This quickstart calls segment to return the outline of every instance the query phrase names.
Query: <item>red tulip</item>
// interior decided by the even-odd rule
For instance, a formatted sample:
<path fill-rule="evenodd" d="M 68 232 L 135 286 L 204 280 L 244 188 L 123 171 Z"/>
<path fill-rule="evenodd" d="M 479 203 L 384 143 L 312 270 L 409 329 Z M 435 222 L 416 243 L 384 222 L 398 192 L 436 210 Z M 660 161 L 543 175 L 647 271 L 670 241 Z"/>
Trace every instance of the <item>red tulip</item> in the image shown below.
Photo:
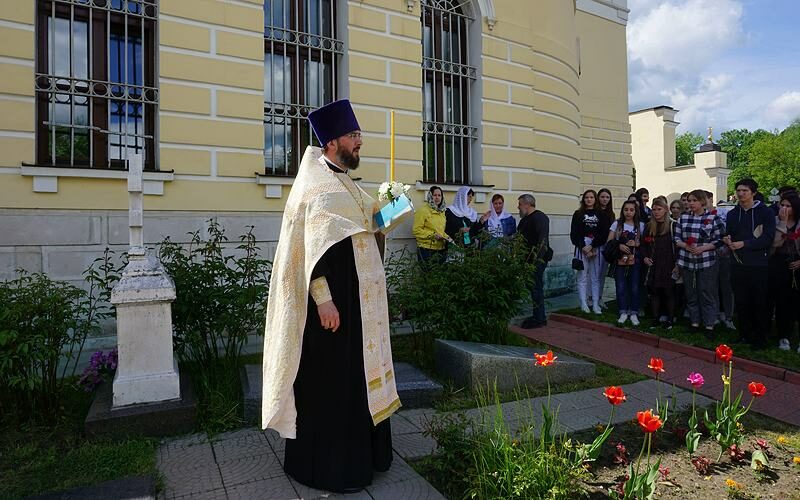
<path fill-rule="evenodd" d="M 603 394 L 608 400 L 610 404 L 614 405 L 618 405 L 627 400 L 622 387 L 611 386 L 607 387 Z"/>
<path fill-rule="evenodd" d="M 733 354 L 733 350 L 725 344 L 722 344 L 717 347 L 715 351 L 717 359 L 723 362 L 729 362 L 732 358 Z"/>
<path fill-rule="evenodd" d="M 663 365 L 663 360 L 660 358 L 651 357 L 648 366 L 656 375 L 665 372 Z"/>
<path fill-rule="evenodd" d="M 748 389 L 752 396 L 757 398 L 763 396 L 766 392 L 766 386 L 759 382 L 752 382 L 748 384 Z"/>
<path fill-rule="evenodd" d="M 638 423 L 641 429 L 646 433 L 652 433 L 658 430 L 663 424 L 663 423 L 659 416 L 652 413 L 652 410 L 648 410 L 641 412 L 637 412 L 637 417 Z"/>
<path fill-rule="evenodd" d="M 554 363 L 558 356 L 553 356 L 553 352 L 549 350 L 546 354 L 542 354 L 534 353 L 534 357 L 536 358 L 536 365 L 545 367 L 550 365 Z"/>

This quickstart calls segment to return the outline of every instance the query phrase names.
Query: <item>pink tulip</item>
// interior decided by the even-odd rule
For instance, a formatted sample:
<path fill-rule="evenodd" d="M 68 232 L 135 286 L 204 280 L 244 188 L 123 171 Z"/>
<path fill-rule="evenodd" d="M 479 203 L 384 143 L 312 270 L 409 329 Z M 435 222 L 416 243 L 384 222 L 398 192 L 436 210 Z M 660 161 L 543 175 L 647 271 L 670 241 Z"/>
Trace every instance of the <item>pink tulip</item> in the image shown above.
<path fill-rule="evenodd" d="M 693 372 L 688 376 L 687 381 L 696 389 L 701 388 L 704 383 L 704 379 L 701 374 L 697 372 Z"/>

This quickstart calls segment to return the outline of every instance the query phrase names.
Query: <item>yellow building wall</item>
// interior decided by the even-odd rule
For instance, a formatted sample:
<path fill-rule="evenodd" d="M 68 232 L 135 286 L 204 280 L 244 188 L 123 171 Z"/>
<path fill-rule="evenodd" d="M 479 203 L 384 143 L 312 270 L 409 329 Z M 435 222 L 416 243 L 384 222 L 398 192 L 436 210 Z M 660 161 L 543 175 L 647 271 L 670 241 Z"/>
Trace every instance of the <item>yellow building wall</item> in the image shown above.
<path fill-rule="evenodd" d="M 580 141 L 583 170 L 581 181 L 581 190 L 608 187 L 616 201 L 627 198 L 633 188 L 630 126 L 628 121 L 627 70 L 625 26 L 580 10 L 576 14 L 577 39 L 575 43 L 580 52 L 580 95 L 579 102 L 581 117 Z"/>
<path fill-rule="evenodd" d="M 631 187 L 630 133 L 627 117 L 625 26 L 575 8 L 575 3 L 562 0 L 537 0 L 535 8 L 521 9 L 519 0 L 484 0 L 472 4 L 480 31 L 480 68 L 482 164 L 473 167 L 481 182 L 506 195 L 512 211 L 518 194 L 533 191 L 542 209 L 553 215 L 570 215 L 576 206 L 576 197 L 584 188 L 610 187 L 616 196 L 625 196 Z M 263 185 L 256 184 L 255 172 L 263 172 L 263 1 L 172 0 L 160 2 L 159 35 L 159 169 L 174 172 L 174 179 L 164 182 L 163 195 L 146 197 L 146 208 L 156 210 L 280 212 L 290 186 L 279 187 L 281 198 L 265 198 Z M 361 183 L 370 191 L 389 176 L 389 109 L 396 109 L 396 178 L 410 184 L 422 177 L 422 92 L 420 3 L 397 0 L 347 1 L 347 85 L 340 97 L 350 97 L 363 129 Z M 59 178 L 58 193 L 33 193 L 31 176 L 20 176 L 19 165 L 34 162 L 33 30 L 34 1 L 7 0 L 0 12 L 0 57 L 0 176 L 0 208 L 123 209 L 127 206 L 123 179 Z M 478 5 L 493 5 L 492 26 Z"/>
<path fill-rule="evenodd" d="M 34 128 L 34 116 L 35 112 L 33 83 L 34 79 L 34 2 L 27 0 L 5 0 L 0 11 L 0 76 L 0 206 L 5 205 L 4 199 L 7 193 L 11 192 L 7 184 L 8 179 L 4 174 L 4 167 L 18 166 L 23 162 L 33 162 L 35 149 Z M 30 180 L 28 180 L 28 192 L 30 192 Z"/>

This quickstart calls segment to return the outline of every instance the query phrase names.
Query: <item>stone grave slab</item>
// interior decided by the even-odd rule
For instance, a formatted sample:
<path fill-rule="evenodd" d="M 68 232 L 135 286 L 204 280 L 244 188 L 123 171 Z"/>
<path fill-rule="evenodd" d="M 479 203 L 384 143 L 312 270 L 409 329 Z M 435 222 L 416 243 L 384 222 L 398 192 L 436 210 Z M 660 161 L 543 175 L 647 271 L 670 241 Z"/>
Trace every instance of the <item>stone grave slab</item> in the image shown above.
<path fill-rule="evenodd" d="M 398 362 L 395 366 L 395 378 L 400 399 L 404 408 L 409 409 L 413 408 L 430 407 L 433 401 L 440 396 L 443 390 L 442 386 L 428 377 L 412 365 Z M 244 401 L 244 417 L 246 421 L 256 424 L 260 424 L 262 394 L 262 367 L 258 364 L 250 364 L 243 367 L 240 376 Z"/>
<path fill-rule="evenodd" d="M 558 358 L 556 363 L 546 368 L 535 365 L 534 353 L 536 349 L 525 347 L 509 346 L 437 339 L 435 347 L 436 372 L 442 376 L 452 379 L 456 384 L 473 388 L 492 386 L 496 383 L 497 390 L 504 391 L 512 390 L 519 386 L 546 386 L 546 372 L 553 383 L 582 380 L 593 377 L 595 373 L 595 364 L 559 353 L 554 353 Z"/>
<path fill-rule="evenodd" d="M 410 409 L 415 408 L 428 408 L 433 406 L 433 402 L 441 396 L 443 389 L 442 385 L 432 380 L 418 369 L 409 363 L 395 362 L 394 365 L 396 385 L 399 397 L 404 408 Z"/>

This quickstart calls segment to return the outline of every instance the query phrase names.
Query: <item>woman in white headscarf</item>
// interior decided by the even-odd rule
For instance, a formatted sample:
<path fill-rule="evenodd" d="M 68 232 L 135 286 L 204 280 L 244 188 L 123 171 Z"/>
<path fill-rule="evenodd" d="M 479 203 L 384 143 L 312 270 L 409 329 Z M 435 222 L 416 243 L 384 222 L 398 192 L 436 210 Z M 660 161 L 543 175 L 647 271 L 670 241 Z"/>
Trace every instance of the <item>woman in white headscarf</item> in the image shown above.
<path fill-rule="evenodd" d="M 476 211 L 470 205 L 474 197 L 474 191 L 467 186 L 462 186 L 457 192 L 453 203 L 447 207 L 445 212 L 446 220 L 445 233 L 457 243 L 466 246 L 473 246 L 477 236 L 490 214 L 487 212 L 479 217 Z"/>
<path fill-rule="evenodd" d="M 488 232 L 494 237 L 512 236 L 516 231 L 516 219 L 504 209 L 504 198 L 501 194 L 496 194 L 491 198 L 492 208 L 490 211 L 490 215 L 486 222 Z"/>

